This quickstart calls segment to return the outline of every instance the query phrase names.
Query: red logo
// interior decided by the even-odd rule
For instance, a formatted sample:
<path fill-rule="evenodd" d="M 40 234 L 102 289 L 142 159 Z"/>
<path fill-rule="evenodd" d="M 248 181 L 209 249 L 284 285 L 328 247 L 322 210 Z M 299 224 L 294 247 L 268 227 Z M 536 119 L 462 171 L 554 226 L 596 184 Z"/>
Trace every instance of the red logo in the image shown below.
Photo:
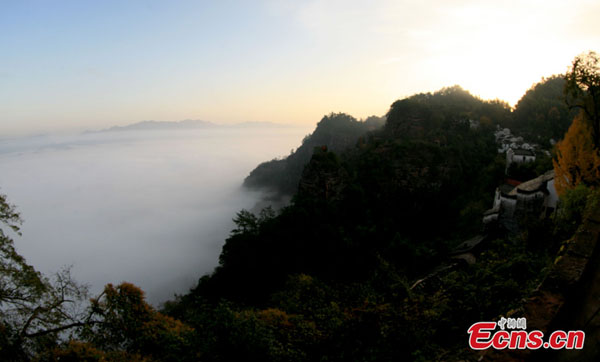
<path fill-rule="evenodd" d="M 585 336 L 585 332 L 580 330 L 566 332 L 561 330 L 556 331 L 551 334 L 546 342 L 544 342 L 544 333 L 538 330 L 534 330 L 530 332 L 526 331 L 526 322 L 525 318 L 516 319 L 512 318 L 505 319 L 504 316 L 499 322 L 479 322 L 475 323 L 468 329 L 469 337 L 469 346 L 475 350 L 484 350 L 491 347 L 499 350 L 506 349 L 537 349 L 542 348 L 549 349 L 582 349 L 584 344 Z M 514 330 L 505 330 L 505 326 L 509 329 Z"/>

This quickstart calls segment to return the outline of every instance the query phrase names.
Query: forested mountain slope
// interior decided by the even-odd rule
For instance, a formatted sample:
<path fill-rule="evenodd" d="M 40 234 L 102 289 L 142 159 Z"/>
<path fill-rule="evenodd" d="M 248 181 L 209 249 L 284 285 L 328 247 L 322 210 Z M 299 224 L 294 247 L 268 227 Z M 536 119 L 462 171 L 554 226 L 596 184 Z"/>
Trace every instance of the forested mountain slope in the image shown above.
<path fill-rule="evenodd" d="M 314 132 L 306 136 L 299 147 L 284 159 L 275 159 L 258 165 L 244 180 L 244 186 L 257 189 L 265 189 L 286 195 L 292 195 L 296 192 L 303 168 L 311 158 L 314 147 L 326 146 L 333 151 L 340 152 L 354 145 L 360 136 L 383 126 L 385 119 L 380 117 L 372 116 L 363 121 L 358 121 L 354 117 L 341 113 L 333 113 L 326 116 L 318 123 Z"/>

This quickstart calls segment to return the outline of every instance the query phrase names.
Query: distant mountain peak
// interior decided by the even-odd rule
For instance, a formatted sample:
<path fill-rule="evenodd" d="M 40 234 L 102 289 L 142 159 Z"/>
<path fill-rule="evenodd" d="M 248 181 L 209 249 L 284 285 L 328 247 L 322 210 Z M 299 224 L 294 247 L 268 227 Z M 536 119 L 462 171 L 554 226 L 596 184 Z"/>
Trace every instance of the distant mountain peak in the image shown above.
<path fill-rule="evenodd" d="M 200 120 L 194 120 L 188 119 L 181 121 L 163 121 L 147 120 L 124 126 L 114 126 L 110 128 L 99 131 L 102 132 L 125 131 L 137 130 L 182 129 L 212 128 L 218 126 L 211 122 Z"/>
<path fill-rule="evenodd" d="M 230 128 L 282 128 L 289 127 L 288 125 L 275 123 L 271 122 L 253 121 L 242 122 L 233 124 L 217 124 L 212 122 L 201 120 L 188 119 L 180 121 L 166 121 L 146 120 L 123 126 L 115 126 L 105 129 L 97 131 L 88 131 L 84 133 L 109 132 L 134 131 L 151 130 L 174 130 L 197 129 Z"/>

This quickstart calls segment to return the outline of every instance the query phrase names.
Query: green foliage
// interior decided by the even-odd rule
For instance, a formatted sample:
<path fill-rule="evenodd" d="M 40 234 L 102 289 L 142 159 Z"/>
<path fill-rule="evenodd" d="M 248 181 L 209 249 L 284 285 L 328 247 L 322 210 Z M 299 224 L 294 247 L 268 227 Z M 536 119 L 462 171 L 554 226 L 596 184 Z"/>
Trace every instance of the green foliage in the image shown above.
<path fill-rule="evenodd" d="M 27 264 L 25 259 L 15 251 L 13 240 L 0 228 L 0 268 L 2 272 L 0 275 L 0 303 L 5 304 L 11 304 L 23 300 L 27 300 L 32 301 L 38 299 L 46 291 L 46 286 L 42 277 L 33 267 Z M 21 221 L 19 214 L 16 212 L 14 206 L 7 203 L 5 195 L 0 195 L 0 222 L 18 235 Z"/>
<path fill-rule="evenodd" d="M 236 228 L 232 230 L 232 235 L 252 234 L 256 234 L 260 225 L 265 222 L 269 219 L 275 217 L 275 212 L 270 205 L 262 210 L 258 216 L 254 215 L 254 214 L 247 210 L 242 210 L 236 214 L 236 216 L 233 220 L 236 225 Z"/>
<path fill-rule="evenodd" d="M 562 139 L 570 124 L 575 114 L 575 111 L 570 111 L 565 101 L 563 91 L 565 84 L 565 77 L 561 75 L 555 75 L 548 78 L 544 78 L 540 82 L 533 85 L 518 102 L 513 113 L 514 120 L 508 126 L 514 131 L 521 135 L 527 140 L 538 143 L 548 148 L 550 147 L 549 140 L 551 139 L 558 140 Z"/>
<path fill-rule="evenodd" d="M 16 252 L 13 240 L 0 228 L 0 352 L 5 360 L 22 360 L 56 343 L 59 333 L 77 326 L 79 317 L 79 305 L 86 298 L 87 292 L 86 288 L 77 284 L 71 277 L 68 268 L 59 272 L 50 279 L 45 277 L 38 272 L 20 255 Z M 18 235 L 21 221 L 19 216 L 14 207 L 8 203 L 5 195 L 0 195 L 0 223 L 5 225 Z"/>
<path fill-rule="evenodd" d="M 493 320 L 519 307 L 521 300 L 535 288 L 543 275 L 542 271 L 550 262 L 549 253 L 543 249 L 529 250 L 526 245 L 516 240 L 497 239 L 491 242 L 476 264 L 454 269 L 442 274 L 436 287 L 431 290 L 409 290 L 406 281 L 391 263 L 379 256 L 371 277 L 359 283 L 328 283 L 317 277 L 305 274 L 291 275 L 279 291 L 271 294 L 271 298 L 264 307 L 254 307 L 221 302 L 214 304 L 205 302 L 188 304 L 183 316 L 199 333 L 197 346 L 204 360 L 223 361 L 243 359 L 253 361 L 296 361 L 325 360 L 332 361 L 365 360 L 369 361 L 414 359 L 435 360 L 464 345 L 464 333 L 473 320 Z"/>
<path fill-rule="evenodd" d="M 107 351 L 122 351 L 130 355 L 136 355 L 148 357 L 154 360 L 171 361 L 194 360 L 194 354 L 190 350 L 193 333 L 193 329 L 173 318 L 156 311 L 145 300 L 143 291 L 129 283 L 123 283 L 115 287 L 109 283 L 100 296 L 91 300 L 88 319 L 90 322 L 84 325 L 80 333 L 81 338 L 100 350 Z"/>
<path fill-rule="evenodd" d="M 565 239 L 572 235 L 585 217 L 589 214 L 600 201 L 600 190 L 594 190 L 581 183 L 574 188 L 567 190 L 560 198 L 560 203 L 558 209 L 553 216 L 556 227 L 556 232 Z"/>
<path fill-rule="evenodd" d="M 433 94 L 419 95 L 394 103 L 388 114 L 386 128 L 363 136 L 355 146 L 341 153 L 332 153 L 329 147 L 317 147 L 304 169 L 293 203 L 279 212 L 258 216 L 242 210 L 234 220 L 237 225 L 224 245 L 219 265 L 213 273 L 202 278 L 196 288 L 166 309 L 168 313 L 182 319 L 201 333 L 203 356 L 211 360 L 237 359 L 242 353 L 245 360 L 361 360 L 436 359 L 457 345 L 469 321 L 493 318 L 518 302 L 526 293 L 546 261 L 545 249 L 498 240 L 480 264 L 464 269 L 453 269 L 440 279 L 440 289 L 430 291 L 409 289 L 410 282 L 445 262 L 447 253 L 457 241 L 480 231 L 481 212 L 491 204 L 494 189 L 504 176 L 504 161 L 497 153 L 491 124 L 505 122 L 511 111 L 504 103 L 481 101 L 455 86 Z M 527 263 L 528 258 L 537 258 L 535 263 Z"/>
<path fill-rule="evenodd" d="M 564 89 L 567 102 L 570 108 L 580 110 L 592 129 L 592 138 L 596 149 L 600 149 L 600 57 L 595 52 L 591 51 L 580 55 L 575 58 L 570 69 L 566 75 L 566 83 Z"/>
<path fill-rule="evenodd" d="M 485 128 L 491 128 L 491 123 L 500 124 L 505 124 L 510 120 L 511 114 L 510 106 L 506 103 L 501 101 L 485 101 L 473 96 L 467 91 L 458 86 L 445 88 L 435 93 L 417 94 L 393 103 L 387 116 L 386 128 L 390 134 L 397 138 L 406 139 L 431 136 L 437 142 L 445 143 L 443 130 L 449 127 L 456 128 L 469 128 L 472 121 L 478 121 Z"/>
<path fill-rule="evenodd" d="M 355 145 L 360 136 L 383 126 L 384 118 L 372 116 L 363 121 L 358 121 L 353 117 L 343 113 L 331 113 L 321 119 L 313 133 L 306 136 L 303 140 L 301 146 L 284 159 L 277 159 L 262 163 L 254 169 L 244 181 L 246 187 L 272 190 L 279 194 L 292 195 L 296 192 L 305 165 L 310 161 L 315 147 L 326 146 L 329 150 L 339 153 Z"/>
<path fill-rule="evenodd" d="M 12 361 L 28 360 L 34 357 L 41 360 L 131 361 L 154 360 L 168 361 L 195 360 L 190 344 L 193 330 L 176 320 L 157 312 L 144 301 L 143 292 L 131 284 L 124 283 L 115 288 L 109 284 L 100 297 L 93 299 L 89 308 L 84 308 L 84 302 L 87 298 L 87 289 L 73 280 L 68 269 L 64 269 L 50 278 L 43 276 L 25 261 L 15 250 L 12 239 L 0 228 L 0 352 L 3 360 Z M 0 195 L 0 221 L 16 233 L 19 229 L 20 218 L 14 207 L 7 202 L 5 195 Z"/>
<path fill-rule="evenodd" d="M 541 270 L 551 263 L 547 250 L 531 251 L 526 249 L 526 245 L 519 240 L 496 239 L 490 242 L 485 251 L 479 255 L 477 262 L 466 269 L 458 269 L 447 274 L 442 279 L 442 288 L 438 293 L 444 297 L 439 300 L 440 304 L 434 308 L 441 308 L 447 311 L 444 316 L 448 330 L 440 331 L 449 335 L 458 334 L 466 330 L 470 321 L 496 319 L 497 316 L 502 315 L 519 306 L 522 298 L 526 297 L 537 285 L 542 277 Z"/>
<path fill-rule="evenodd" d="M 547 155 L 543 152 L 537 152 L 535 161 L 531 162 L 525 162 L 521 163 L 517 162 L 512 162 L 509 167 L 506 173 L 506 177 L 524 182 L 535 178 L 542 175 L 549 170 L 553 169 L 552 157 Z"/>
<path fill-rule="evenodd" d="M 493 191 L 502 175 L 503 163 L 498 159 L 492 128 L 471 126 L 469 119 L 493 116 L 489 109 L 508 109 L 500 103 L 487 104 L 457 86 L 433 94 L 419 95 L 394 103 L 387 117 L 386 129 L 371 134 L 339 156 L 326 147 L 317 147 L 303 172 L 298 191 L 291 206 L 283 209 L 280 214 L 258 217 L 246 211 L 240 212 L 235 220 L 237 225 L 223 247 L 219 266 L 212 275 L 202 278 L 194 293 L 214 301 L 220 298 L 261 306 L 268 302 L 270 295 L 283 287 L 288 275 L 306 274 L 334 282 L 360 282 L 377 268 L 379 255 L 386 255 L 386 259 L 406 276 L 414 277 L 436 265 L 455 241 L 479 231 L 481 224 L 481 212 L 492 202 Z M 338 114 L 323 120 L 317 130 L 348 123 L 347 119 Z M 399 131 L 417 129 L 418 137 Z"/>

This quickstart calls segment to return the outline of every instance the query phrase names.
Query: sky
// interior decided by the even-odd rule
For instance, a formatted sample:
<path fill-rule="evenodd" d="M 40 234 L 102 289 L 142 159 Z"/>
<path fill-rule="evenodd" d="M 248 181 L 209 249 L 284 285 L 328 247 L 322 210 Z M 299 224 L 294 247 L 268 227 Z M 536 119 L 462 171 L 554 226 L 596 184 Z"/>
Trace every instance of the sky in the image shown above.
<path fill-rule="evenodd" d="M 387 0 L 351 0 L 167 1 L 133 0 L 124 1 L 0 0 L 0 138 L 13 135 L 101 128 L 147 120 L 173 121 L 187 119 L 200 119 L 220 123 L 267 121 L 287 124 L 314 125 L 325 113 L 346 112 L 358 118 L 385 114 L 393 101 L 415 93 L 432 91 L 457 84 L 485 99 L 503 99 L 514 105 L 527 89 L 543 77 L 565 72 L 575 56 L 589 50 L 599 51 L 600 39 L 600 2 L 595 0 L 450 1 L 446 0 L 395 1 Z"/>

